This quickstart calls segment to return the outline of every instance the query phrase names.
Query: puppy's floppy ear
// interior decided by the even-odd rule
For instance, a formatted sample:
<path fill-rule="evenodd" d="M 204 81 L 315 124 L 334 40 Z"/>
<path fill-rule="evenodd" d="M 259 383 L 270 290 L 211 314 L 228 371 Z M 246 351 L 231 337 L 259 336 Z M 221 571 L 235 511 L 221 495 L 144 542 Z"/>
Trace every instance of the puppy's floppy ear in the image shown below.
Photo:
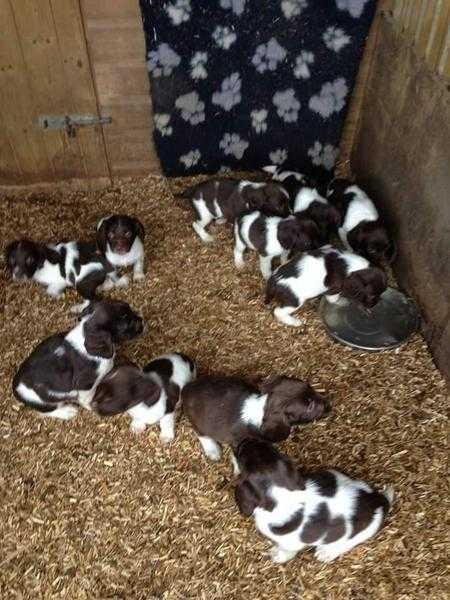
<path fill-rule="evenodd" d="M 259 506 L 261 499 L 259 494 L 252 484 L 247 480 L 242 480 L 235 488 L 235 500 L 241 514 L 247 517 L 251 516 L 257 506 Z"/>
<path fill-rule="evenodd" d="M 86 322 L 84 326 L 85 346 L 88 353 L 95 356 L 99 356 L 103 358 L 112 358 L 114 350 L 111 333 L 105 329 L 98 326 L 95 322 L 94 318 L 92 318 Z"/>
<path fill-rule="evenodd" d="M 148 406 L 152 406 L 159 400 L 162 390 L 161 386 L 145 374 L 137 380 L 133 386 L 133 390 L 132 391 L 133 397 L 137 400 L 136 404 L 140 403 L 144 403 Z"/>
<path fill-rule="evenodd" d="M 143 226 L 141 222 L 137 219 L 135 219 L 136 233 L 136 234 L 141 240 L 143 242 L 145 238 L 145 231 Z"/>
<path fill-rule="evenodd" d="M 107 240 L 107 234 L 108 218 L 103 218 L 100 222 L 97 227 L 96 241 L 99 251 L 104 254 L 106 252 Z"/>
<path fill-rule="evenodd" d="M 288 218 L 282 221 L 281 221 L 278 227 L 278 238 L 280 243 L 282 247 L 286 249 L 290 249 L 297 245 L 297 241 L 299 234 L 300 227 L 298 221 L 294 218 Z"/>
<path fill-rule="evenodd" d="M 290 436 L 291 428 L 284 417 L 284 415 L 277 413 L 279 414 L 273 415 L 273 419 L 268 418 L 266 422 L 263 425 L 261 432 L 261 437 L 266 441 L 273 443 L 277 443 L 281 442 L 285 440 Z"/>

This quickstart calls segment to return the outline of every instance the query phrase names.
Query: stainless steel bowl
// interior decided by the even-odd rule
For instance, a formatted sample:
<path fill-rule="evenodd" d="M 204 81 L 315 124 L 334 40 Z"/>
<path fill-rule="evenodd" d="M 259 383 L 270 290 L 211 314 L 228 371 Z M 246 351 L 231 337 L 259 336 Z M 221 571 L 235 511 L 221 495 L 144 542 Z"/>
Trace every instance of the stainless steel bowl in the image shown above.
<path fill-rule="evenodd" d="M 415 304 L 403 294 L 394 288 L 387 288 L 374 308 L 369 313 L 355 303 L 349 302 L 342 304 L 330 303 L 323 295 L 319 308 L 319 313 L 330 336 L 342 343 L 352 347 L 369 351 L 378 351 L 390 349 L 402 344 L 416 331 L 419 325 L 419 315 Z"/>

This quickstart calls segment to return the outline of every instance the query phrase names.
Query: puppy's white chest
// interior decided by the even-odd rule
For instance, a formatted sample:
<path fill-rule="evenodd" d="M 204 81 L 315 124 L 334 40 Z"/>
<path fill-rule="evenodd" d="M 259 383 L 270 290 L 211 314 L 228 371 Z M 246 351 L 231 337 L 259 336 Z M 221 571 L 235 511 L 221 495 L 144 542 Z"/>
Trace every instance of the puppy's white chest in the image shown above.
<path fill-rule="evenodd" d="M 340 231 L 348 233 L 360 223 L 363 221 L 376 221 L 379 217 L 377 210 L 371 200 L 365 195 L 359 195 L 352 200 L 349 205 L 347 211 L 344 222 Z M 342 233 L 341 238 L 342 240 Z"/>
<path fill-rule="evenodd" d="M 47 285 L 54 285 L 61 286 L 65 284 L 65 279 L 62 278 L 60 271 L 59 264 L 50 263 L 47 259 L 41 269 L 36 270 L 33 277 L 34 281 L 40 284 Z"/>
<path fill-rule="evenodd" d="M 109 244 L 107 244 L 106 257 L 109 262 L 114 266 L 119 267 L 124 267 L 132 265 L 142 257 L 143 253 L 143 245 L 139 237 L 136 237 L 133 244 L 128 253 L 124 254 L 118 254 L 111 251 Z"/>
<path fill-rule="evenodd" d="M 241 418 L 243 422 L 257 428 L 261 428 L 263 421 L 268 394 L 263 395 L 253 394 L 245 400 L 241 410 Z"/>

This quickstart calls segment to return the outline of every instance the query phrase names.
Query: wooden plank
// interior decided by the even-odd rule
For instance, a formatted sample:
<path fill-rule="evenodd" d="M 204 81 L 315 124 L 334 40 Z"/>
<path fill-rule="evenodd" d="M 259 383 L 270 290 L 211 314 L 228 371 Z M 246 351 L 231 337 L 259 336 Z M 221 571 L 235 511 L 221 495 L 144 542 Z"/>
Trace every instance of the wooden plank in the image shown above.
<path fill-rule="evenodd" d="M 99 115 L 84 32 L 78 0 L 50 0 L 50 3 L 58 40 L 59 53 L 66 83 L 65 94 L 66 110 L 70 105 L 70 112 L 75 113 Z M 85 176 L 90 177 L 106 177 L 109 173 L 103 135 L 101 126 L 77 129 L 77 140 Z"/>
<path fill-rule="evenodd" d="M 131 59 L 122 61 L 115 63 L 104 63 L 98 64 L 94 63 L 94 70 L 97 88 L 98 97 L 101 105 L 106 104 L 111 97 L 118 96 L 138 95 L 144 93 L 149 93 L 149 83 L 148 74 L 142 60 Z"/>
<path fill-rule="evenodd" d="M 129 17 L 141 20 L 141 16 L 139 4 L 139 0 L 81 0 L 82 12 L 88 18 L 108 18 Z"/>
<path fill-rule="evenodd" d="M 52 15 L 50 3 L 46 0 L 14 0 L 12 4 L 17 27 L 33 98 L 33 121 L 41 114 L 66 114 L 70 109 L 67 104 L 65 91 L 66 83 L 60 57 L 58 40 Z M 47 131 L 42 133 L 48 156 L 52 163 L 55 178 L 83 177 L 85 172 L 79 149 L 77 138 L 70 138 L 65 132 L 53 131 Z"/>
<path fill-rule="evenodd" d="M 131 103 L 127 103 L 125 98 L 122 103 L 116 103 L 104 104 L 102 107 L 102 115 L 111 117 L 113 121 L 111 125 L 107 126 L 108 131 L 125 131 L 131 129 L 138 129 L 143 128 L 151 130 L 153 126 L 151 115 L 151 106 L 149 106 L 148 99 L 144 97 L 144 102 L 139 104 Z"/>
<path fill-rule="evenodd" d="M 441 55 L 444 50 L 450 23 L 450 2 L 446 1 L 441 3 L 441 10 L 436 11 L 435 19 L 426 52 L 426 58 L 429 65 L 433 70 L 437 70 L 440 61 Z"/>
<path fill-rule="evenodd" d="M 0 113 L 0 182 L 9 183 L 19 183 L 23 178 L 23 174 L 12 145 L 7 134 L 7 128 L 1 111 Z"/>
<path fill-rule="evenodd" d="M 11 4 L 8 0 L 1 0 L 0 5 L 0 19 L 1 27 L 0 34 L 2 42 L 0 46 L 0 98 L 4 121 L 1 137 L 1 142 L 14 147 L 15 155 L 20 166 L 15 176 L 22 177 L 24 183 L 36 181 L 40 174 L 48 178 L 52 177 L 54 173 L 52 164 L 48 157 L 45 145 L 40 134 L 35 128 L 33 123 L 34 109 L 34 95 L 29 81 Z"/>
<path fill-rule="evenodd" d="M 438 68 L 438 72 L 445 77 L 450 78 L 450 29 L 447 36 L 445 45 Z"/>
<path fill-rule="evenodd" d="M 422 21 L 419 35 L 417 36 L 416 49 L 419 55 L 425 56 L 430 37 L 430 34 L 432 30 L 437 6 L 435 2 L 429 2 L 429 0 L 426 0 L 426 9 L 422 17 Z"/>
<path fill-rule="evenodd" d="M 91 60 L 97 63 L 111 62 L 116 63 L 117 61 L 135 59 L 142 64 L 145 58 L 145 50 L 142 31 L 137 28 L 97 29 L 90 26 L 87 31 L 91 34 L 90 52 Z"/>

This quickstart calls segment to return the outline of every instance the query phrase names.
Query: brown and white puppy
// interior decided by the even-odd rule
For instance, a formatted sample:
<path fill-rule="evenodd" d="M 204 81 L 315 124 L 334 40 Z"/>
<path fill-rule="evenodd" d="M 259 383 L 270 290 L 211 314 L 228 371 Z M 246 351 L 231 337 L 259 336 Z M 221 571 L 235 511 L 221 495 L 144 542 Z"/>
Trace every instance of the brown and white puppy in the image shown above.
<path fill-rule="evenodd" d="M 118 269 L 131 266 L 133 267 L 133 278 L 135 282 L 144 279 L 144 246 L 145 232 L 142 223 L 136 218 L 123 214 L 115 214 L 108 217 L 101 219 L 97 225 L 97 245 L 100 251 L 114 268 Z M 118 277 L 114 272 L 109 278 L 111 283 L 110 288 L 113 285 L 126 287 L 130 281 L 127 276 Z"/>
<path fill-rule="evenodd" d="M 113 367 L 116 346 L 135 338 L 143 331 L 143 321 L 125 302 L 111 301 L 101 301 L 92 304 L 81 313 L 79 322 L 71 331 L 54 335 L 41 342 L 21 365 L 13 380 L 13 392 L 18 400 L 45 416 L 69 420 L 77 414 L 77 407 L 70 404 L 75 403 L 89 409 L 96 388 L 100 382 Z"/>
<path fill-rule="evenodd" d="M 274 258 L 281 258 L 282 262 L 287 260 L 290 252 L 301 252 L 318 248 L 321 244 L 319 229 L 311 219 L 301 219 L 291 215 L 285 218 L 271 216 L 267 216 L 260 211 L 252 211 L 242 215 L 235 220 L 234 231 L 235 240 L 234 259 L 236 267 L 240 269 L 244 267 L 244 252 L 248 249 L 254 250 L 259 254 L 260 268 L 262 274 L 265 279 L 269 278 L 272 272 L 272 263 Z"/>
<path fill-rule="evenodd" d="M 98 288 L 104 284 L 106 278 L 114 270 L 103 255 L 98 252 L 94 243 L 73 241 L 65 243 L 51 244 L 43 244 L 26 239 L 22 239 L 13 242 L 7 246 L 5 253 L 6 264 L 14 280 L 35 282 L 46 287 L 46 294 L 57 298 L 67 287 L 75 288 L 80 295 L 85 299 L 84 303 L 73 308 L 73 312 L 79 312 L 91 301 L 95 300 Z"/>
<path fill-rule="evenodd" d="M 274 309 L 274 316 L 279 322 L 291 326 L 300 326 L 304 322 L 291 315 L 297 310 L 308 300 L 326 293 L 329 302 L 341 302 L 345 299 L 356 302 L 367 309 L 373 308 L 379 300 L 382 293 L 386 290 L 387 282 L 385 273 L 379 268 L 370 266 L 369 262 L 361 256 L 348 252 L 343 252 L 330 246 L 325 246 L 318 250 L 294 256 L 289 262 L 277 268 L 267 282 L 265 303 L 269 304 L 274 299 L 281 305 Z"/>
<path fill-rule="evenodd" d="M 310 385 L 298 379 L 280 376 L 257 387 L 252 385 L 241 379 L 230 377 L 204 376 L 185 386 L 181 394 L 183 411 L 191 423 L 199 438 L 200 443 L 206 455 L 212 460 L 219 460 L 221 454 L 220 443 L 236 445 L 240 440 L 249 437 L 257 437 L 274 442 L 279 442 L 289 437 L 292 427 L 319 419 L 330 409 L 324 397 L 316 392 Z"/>
<path fill-rule="evenodd" d="M 345 179 L 334 179 L 329 185 L 327 195 L 328 201 L 340 211 L 342 218 L 342 222 L 338 230 L 340 239 L 347 248 L 377 264 L 384 260 L 391 263 L 395 256 L 395 244 L 390 238 L 386 229 L 373 202 L 361 188 Z"/>
<path fill-rule="evenodd" d="M 179 401 L 180 393 L 184 386 L 195 378 L 196 370 L 194 362 L 184 354 L 178 353 L 172 353 L 163 355 L 153 360 L 142 370 L 133 364 L 115 367 L 104 379 L 97 388 L 92 404 L 94 410 L 102 416 L 110 416 L 126 412 L 132 419 L 130 429 L 135 433 L 143 432 L 147 426 L 158 422 L 161 431 L 160 438 L 166 444 L 174 439 L 175 431 L 175 409 Z"/>
<path fill-rule="evenodd" d="M 322 562 L 330 562 L 375 535 L 382 526 L 393 501 L 394 491 L 389 485 L 381 494 L 363 481 L 355 480 L 333 469 L 301 474 L 287 456 L 279 452 L 268 443 L 257 440 L 244 440 L 235 450 L 236 460 L 241 473 L 235 489 L 235 499 L 241 513 L 245 516 L 253 516 L 257 530 L 273 542 L 271 557 L 274 563 L 284 563 L 294 558 L 299 551 L 309 547 L 315 548 L 315 557 Z"/>
<path fill-rule="evenodd" d="M 289 215 L 289 196 L 285 189 L 277 183 L 267 182 L 257 183 L 245 180 L 241 181 L 219 178 L 201 183 L 185 191 L 176 197 L 189 199 L 195 212 L 196 218 L 193 224 L 194 229 L 203 242 L 213 242 L 213 237 L 204 229 L 213 221 L 220 223 L 227 221 L 231 223 L 244 212 L 250 210 L 260 210 L 266 214 L 283 217 Z"/>
<path fill-rule="evenodd" d="M 321 245 L 328 243 L 331 235 L 337 232 L 338 228 L 341 224 L 342 220 L 341 214 L 337 208 L 328 202 L 321 194 L 318 187 L 302 185 L 295 190 L 292 201 L 292 212 L 300 218 L 309 219 L 313 220 L 319 229 L 321 242 Z"/>

